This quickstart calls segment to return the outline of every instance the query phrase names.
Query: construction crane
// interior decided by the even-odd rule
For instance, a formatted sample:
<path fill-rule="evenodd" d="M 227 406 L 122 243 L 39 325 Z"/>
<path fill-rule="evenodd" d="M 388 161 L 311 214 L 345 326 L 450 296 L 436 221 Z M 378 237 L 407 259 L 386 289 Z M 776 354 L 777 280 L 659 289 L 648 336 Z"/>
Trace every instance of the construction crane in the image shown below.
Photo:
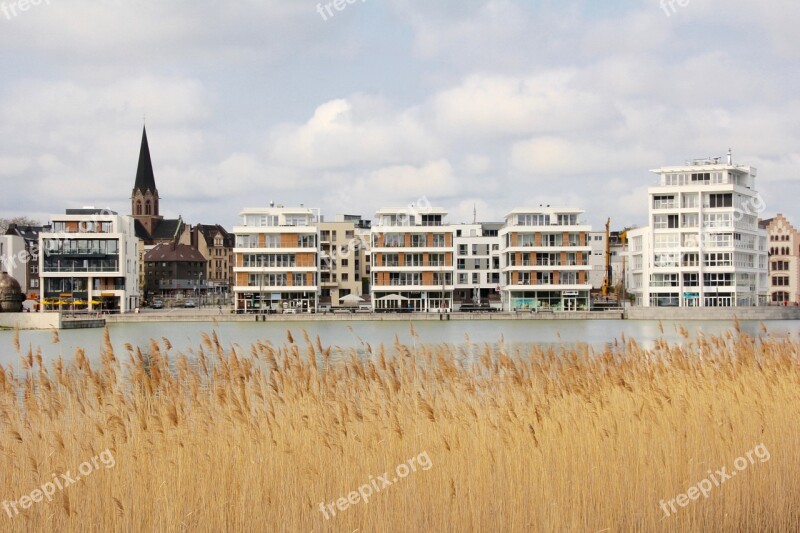
<path fill-rule="evenodd" d="M 612 280 L 610 241 L 610 232 L 611 218 L 609 217 L 606 223 L 605 228 L 605 277 L 601 289 L 603 298 L 607 298 L 609 288 L 611 284 Z"/>

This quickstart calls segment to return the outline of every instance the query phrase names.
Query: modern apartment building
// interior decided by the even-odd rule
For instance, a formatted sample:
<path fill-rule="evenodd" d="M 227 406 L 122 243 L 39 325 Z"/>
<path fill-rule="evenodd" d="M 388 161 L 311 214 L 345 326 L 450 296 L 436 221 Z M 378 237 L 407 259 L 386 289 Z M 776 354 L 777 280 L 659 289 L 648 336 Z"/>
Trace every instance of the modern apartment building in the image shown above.
<path fill-rule="evenodd" d="M 762 223 L 768 233 L 769 275 L 769 303 L 776 305 L 800 305 L 800 233 L 783 214 L 778 214 L 773 218 Z"/>
<path fill-rule="evenodd" d="M 376 214 L 376 219 L 371 228 L 371 274 L 372 304 L 375 311 L 400 310 L 431 312 L 447 312 L 453 309 L 454 272 L 453 249 L 455 229 L 446 222 L 447 212 L 440 208 L 417 209 L 413 207 L 400 208 L 382 208 Z"/>
<path fill-rule="evenodd" d="M 342 298 L 351 295 L 359 296 L 365 304 L 369 302 L 369 286 L 362 281 L 367 262 L 369 237 L 364 241 L 362 235 L 357 234 L 357 230 L 370 228 L 369 222 L 356 215 L 338 215 L 335 222 L 320 222 L 320 303 L 336 307 L 351 305 L 351 303 L 343 302 Z"/>
<path fill-rule="evenodd" d="M 290 312 L 315 312 L 319 302 L 319 232 L 320 214 L 319 209 L 303 207 L 289 209 L 279 205 L 265 208 L 247 208 L 241 214 L 241 225 L 234 227 L 235 242 L 234 291 L 237 312 L 264 312 L 268 310 Z"/>
<path fill-rule="evenodd" d="M 589 310 L 591 286 L 588 279 L 591 268 L 589 261 L 590 247 L 587 239 L 592 227 L 581 220 L 583 211 L 575 208 L 553 208 L 549 207 L 519 208 L 507 214 L 505 226 L 499 231 L 501 259 L 500 263 L 503 309 L 508 310 L 541 310 L 566 311 Z"/>
<path fill-rule="evenodd" d="M 695 160 L 681 166 L 665 167 L 651 171 L 658 175 L 659 184 L 648 189 L 649 226 L 629 232 L 629 291 L 635 295 L 636 303 L 643 306 L 694 307 L 722 307 L 763 305 L 767 298 L 767 268 L 766 231 L 759 229 L 757 214 L 762 205 L 755 188 L 756 169 L 748 166 L 734 165 L 729 151 L 726 162 L 722 158 Z"/>
<path fill-rule="evenodd" d="M 53 306 L 126 313 L 138 306 L 139 296 L 137 244 L 133 218 L 119 215 L 112 211 L 89 208 L 67 210 L 65 215 L 52 215 L 51 230 L 39 233 L 39 262 L 41 293 L 45 307 Z"/>
<path fill-rule="evenodd" d="M 474 223 L 455 226 L 454 244 L 456 261 L 454 300 L 454 310 L 473 308 L 488 308 L 501 309 L 500 286 L 500 242 L 499 233 L 504 223 Z"/>

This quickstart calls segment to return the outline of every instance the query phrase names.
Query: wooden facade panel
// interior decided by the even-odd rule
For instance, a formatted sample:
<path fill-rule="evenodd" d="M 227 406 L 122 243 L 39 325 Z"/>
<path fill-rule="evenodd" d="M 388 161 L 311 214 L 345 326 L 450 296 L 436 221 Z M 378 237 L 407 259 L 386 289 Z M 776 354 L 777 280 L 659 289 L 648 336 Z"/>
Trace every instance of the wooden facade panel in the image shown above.
<path fill-rule="evenodd" d="M 316 259 L 314 253 L 297 253 L 296 256 L 296 265 L 299 267 L 316 267 Z"/>
<path fill-rule="evenodd" d="M 432 272 L 423 272 L 422 275 L 422 281 L 423 285 L 434 285 L 434 273 Z"/>
<path fill-rule="evenodd" d="M 284 233 L 286 234 L 281 234 L 280 239 L 280 246 L 283 248 L 292 248 L 297 247 L 298 243 L 298 235 L 294 234 Z"/>
<path fill-rule="evenodd" d="M 239 286 L 247 286 L 249 281 L 249 274 L 240 272 L 236 274 L 236 285 Z"/>
<path fill-rule="evenodd" d="M 534 244 L 537 248 L 542 246 L 542 233 L 538 232 L 536 232 L 534 238 Z"/>

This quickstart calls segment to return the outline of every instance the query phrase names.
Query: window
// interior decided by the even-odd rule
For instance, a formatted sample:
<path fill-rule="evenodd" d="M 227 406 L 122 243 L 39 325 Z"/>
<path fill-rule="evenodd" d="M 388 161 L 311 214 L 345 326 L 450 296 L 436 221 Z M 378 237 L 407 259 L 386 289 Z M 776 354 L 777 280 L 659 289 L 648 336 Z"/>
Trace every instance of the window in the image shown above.
<path fill-rule="evenodd" d="M 731 273 L 707 273 L 703 275 L 704 282 L 704 286 L 709 287 L 713 287 L 726 286 L 731 285 Z"/>
<path fill-rule="evenodd" d="M 712 194 L 708 195 L 708 199 L 707 204 L 703 207 L 713 208 L 717 208 L 732 207 L 732 194 L 728 193 L 722 194 Z"/>
<path fill-rule="evenodd" d="M 429 265 L 434 267 L 439 266 L 445 266 L 446 261 L 445 258 L 445 254 L 433 253 L 429 255 Z"/>
<path fill-rule="evenodd" d="M 670 273 L 668 274 L 655 274 L 651 275 L 651 283 L 650 283 L 652 287 L 678 287 L 678 273 Z"/>
<path fill-rule="evenodd" d="M 686 193 L 682 195 L 682 208 L 697 208 L 699 205 L 699 195 L 696 193 Z"/>
<path fill-rule="evenodd" d="M 473 273 L 472 276 L 472 283 L 475 284 L 479 284 L 479 274 L 477 273 Z"/>
<path fill-rule="evenodd" d="M 654 215 L 653 225 L 655 229 L 674 229 L 679 227 L 679 217 L 676 213 L 675 215 Z"/>
<path fill-rule="evenodd" d="M 715 253 L 709 253 L 705 254 L 704 262 L 704 266 L 711 267 L 728 267 L 732 266 L 732 262 L 731 253 L 727 252 L 717 252 Z"/>
<path fill-rule="evenodd" d="M 563 243 L 563 237 L 559 234 L 542 234 L 542 247 L 550 247 L 561 246 Z"/>
<path fill-rule="evenodd" d="M 347 273 L 342 273 L 341 276 L 341 281 L 344 282 L 348 282 L 349 280 L 349 274 Z"/>
<path fill-rule="evenodd" d="M 683 273 L 683 283 L 685 287 L 695 287 L 699 286 L 699 273 Z"/>
<path fill-rule="evenodd" d="M 654 267 L 677 267 L 679 264 L 679 254 L 675 253 L 658 253 L 654 255 Z"/>
<path fill-rule="evenodd" d="M 384 247 L 401 247 L 405 245 L 405 238 L 404 234 L 388 233 L 384 235 Z"/>
<path fill-rule="evenodd" d="M 426 234 L 411 234 L 411 247 L 426 247 L 427 243 Z"/>
<path fill-rule="evenodd" d="M 670 209 L 678 207 L 674 195 L 654 195 L 653 199 L 654 203 L 653 205 L 654 209 Z"/>
<path fill-rule="evenodd" d="M 557 224 L 561 226 L 566 226 L 577 225 L 577 214 L 557 214 Z"/>
<path fill-rule="evenodd" d="M 468 251 L 468 246 L 465 244 L 460 244 L 458 248 L 458 254 L 461 255 L 467 255 Z"/>
<path fill-rule="evenodd" d="M 656 234 L 654 237 L 654 249 L 677 248 L 679 245 L 679 240 L 680 234 L 676 233 L 667 233 L 663 234 Z"/>
<path fill-rule="evenodd" d="M 433 246 L 436 247 L 446 247 L 446 238 L 445 234 L 434 234 L 433 237 Z"/>
<path fill-rule="evenodd" d="M 682 227 L 687 228 L 694 228 L 698 227 L 699 217 L 697 213 L 688 213 L 682 215 Z"/>
<path fill-rule="evenodd" d="M 517 224 L 523 226 L 546 226 L 550 224 L 550 216 L 547 214 L 522 214 L 517 216 Z"/>
<path fill-rule="evenodd" d="M 563 285 L 575 285 L 578 283 L 577 276 L 577 272 L 561 272 L 559 282 Z"/>
<path fill-rule="evenodd" d="M 535 240 L 534 234 L 518 234 L 518 246 L 523 247 L 530 247 L 534 246 Z"/>

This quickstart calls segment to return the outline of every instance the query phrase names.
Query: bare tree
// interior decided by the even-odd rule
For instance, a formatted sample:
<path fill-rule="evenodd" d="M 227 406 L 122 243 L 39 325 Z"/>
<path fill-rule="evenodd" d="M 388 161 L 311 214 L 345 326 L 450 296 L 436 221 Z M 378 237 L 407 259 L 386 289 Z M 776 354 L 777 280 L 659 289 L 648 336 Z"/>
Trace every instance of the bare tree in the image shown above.
<path fill-rule="evenodd" d="M 18 216 L 20 217 L 8 218 L 0 218 L 0 235 L 4 235 L 11 224 L 16 224 L 20 226 L 39 226 L 42 224 L 38 221 L 24 216 Z"/>

